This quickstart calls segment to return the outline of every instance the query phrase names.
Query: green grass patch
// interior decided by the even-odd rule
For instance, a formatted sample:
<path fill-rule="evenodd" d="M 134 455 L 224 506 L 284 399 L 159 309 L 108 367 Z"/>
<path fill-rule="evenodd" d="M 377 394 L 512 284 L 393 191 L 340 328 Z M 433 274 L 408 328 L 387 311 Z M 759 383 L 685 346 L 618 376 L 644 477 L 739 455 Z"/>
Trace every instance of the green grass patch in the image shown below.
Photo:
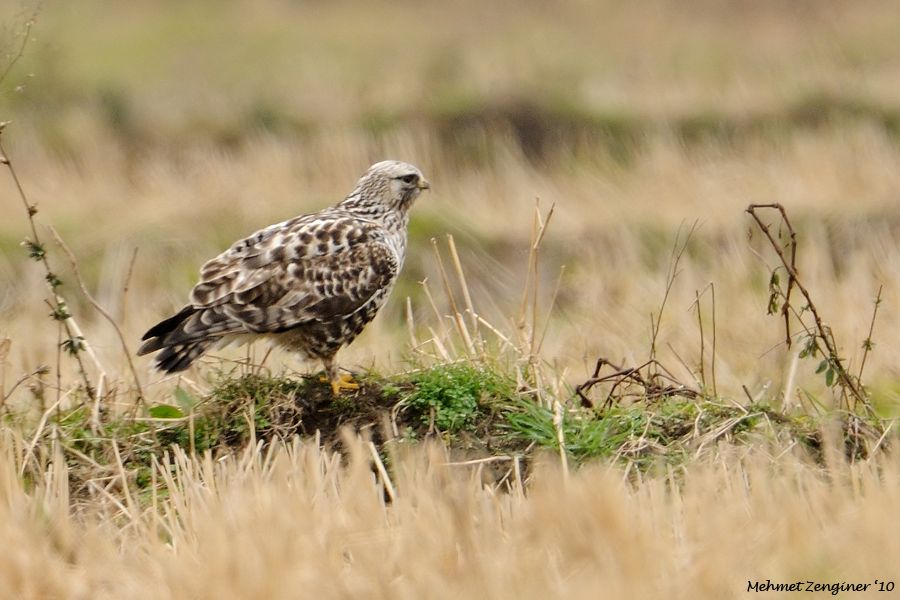
<path fill-rule="evenodd" d="M 412 389 L 402 399 L 417 415 L 421 423 L 431 425 L 443 432 L 453 433 L 474 428 L 479 417 L 490 403 L 499 400 L 507 400 L 514 396 L 514 387 L 512 381 L 497 372 L 485 367 L 467 363 L 435 366 L 413 375 L 409 380 Z"/>
<path fill-rule="evenodd" d="M 822 460 L 822 430 L 835 421 L 843 434 L 846 453 L 850 459 L 863 458 L 879 435 L 880 425 L 853 415 L 824 415 L 818 419 L 806 414 L 786 415 L 765 404 L 744 407 L 734 404 L 723 404 L 714 399 L 695 399 L 672 395 L 653 402 L 638 402 L 628 405 L 614 405 L 601 410 L 583 409 L 564 410 L 562 414 L 563 443 L 570 459 L 579 464 L 594 459 L 612 459 L 635 464 L 640 468 L 649 468 L 657 464 L 678 464 L 721 442 L 766 445 L 785 448 L 794 443 L 807 450 L 815 460 Z M 560 445 L 558 428 L 552 410 L 530 401 L 522 400 L 511 405 L 501 426 L 512 438 L 528 440 L 537 446 L 558 451 Z"/>

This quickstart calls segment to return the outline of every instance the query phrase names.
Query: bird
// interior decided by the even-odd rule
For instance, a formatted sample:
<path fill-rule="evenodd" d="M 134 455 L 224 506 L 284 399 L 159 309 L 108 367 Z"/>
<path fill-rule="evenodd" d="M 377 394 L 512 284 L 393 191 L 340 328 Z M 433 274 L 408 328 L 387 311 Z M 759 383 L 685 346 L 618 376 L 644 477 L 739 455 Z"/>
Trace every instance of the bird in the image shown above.
<path fill-rule="evenodd" d="M 359 179 L 354 190 L 337 204 L 314 213 L 301 215 L 265 228 L 239 241 L 201 266 L 199 281 L 191 291 L 188 304 L 172 316 L 157 323 L 144 334 L 137 355 L 156 353 L 154 367 L 167 374 L 183 371 L 208 350 L 234 342 L 265 338 L 309 360 L 321 360 L 334 395 L 360 387 L 349 374 L 340 374 L 335 358 L 339 349 L 351 343 L 370 322 L 387 299 L 403 266 L 407 249 L 409 211 L 419 195 L 432 186 L 415 165 L 395 160 L 386 160 L 373 164 Z"/>

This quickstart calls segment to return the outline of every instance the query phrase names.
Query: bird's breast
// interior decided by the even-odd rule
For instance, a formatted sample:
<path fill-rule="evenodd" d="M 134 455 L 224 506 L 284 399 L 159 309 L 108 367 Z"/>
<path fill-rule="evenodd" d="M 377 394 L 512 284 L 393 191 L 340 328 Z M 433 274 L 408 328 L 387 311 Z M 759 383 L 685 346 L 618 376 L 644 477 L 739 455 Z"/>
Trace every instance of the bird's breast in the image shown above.
<path fill-rule="evenodd" d="M 386 244 L 391 250 L 396 260 L 398 274 L 404 262 L 406 252 L 407 240 L 407 233 L 405 229 L 399 230 L 394 230 L 388 229 L 388 234 L 385 239 Z"/>

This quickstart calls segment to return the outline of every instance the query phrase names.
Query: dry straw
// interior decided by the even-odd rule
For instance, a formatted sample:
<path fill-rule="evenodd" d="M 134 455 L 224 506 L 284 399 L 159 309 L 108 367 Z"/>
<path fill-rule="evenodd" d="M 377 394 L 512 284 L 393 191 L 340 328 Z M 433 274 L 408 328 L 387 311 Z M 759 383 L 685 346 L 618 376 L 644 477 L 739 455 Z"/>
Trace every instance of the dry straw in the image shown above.
<path fill-rule="evenodd" d="M 752 452 L 723 445 L 714 458 L 694 463 L 679 473 L 664 470 L 633 483 L 619 470 L 597 465 L 570 474 L 564 489 L 559 466 L 544 463 L 530 478 L 527 491 L 509 494 L 479 480 L 475 465 L 448 467 L 443 450 L 422 448 L 392 457 L 392 477 L 386 480 L 382 461 L 365 440 L 348 437 L 349 462 L 300 440 L 262 450 L 252 444 L 236 456 L 219 460 L 174 450 L 156 463 L 152 496 L 129 489 L 127 478 L 101 488 L 90 503 L 73 503 L 67 496 L 67 469 L 59 452 L 46 457 L 45 476 L 27 491 L 11 467 L 26 459 L 18 442 L 6 433 L 0 464 L 0 537 L 8 541 L 0 586 L 14 597 L 216 598 L 247 597 L 293 598 L 298 596 L 392 598 L 547 598 L 726 598 L 744 595 L 750 582 L 812 580 L 826 584 L 888 580 L 900 557 L 897 527 L 884 518 L 900 499 L 900 464 L 888 457 L 849 466 L 837 456 L 827 473 L 788 452 L 774 460 L 762 449 Z"/>

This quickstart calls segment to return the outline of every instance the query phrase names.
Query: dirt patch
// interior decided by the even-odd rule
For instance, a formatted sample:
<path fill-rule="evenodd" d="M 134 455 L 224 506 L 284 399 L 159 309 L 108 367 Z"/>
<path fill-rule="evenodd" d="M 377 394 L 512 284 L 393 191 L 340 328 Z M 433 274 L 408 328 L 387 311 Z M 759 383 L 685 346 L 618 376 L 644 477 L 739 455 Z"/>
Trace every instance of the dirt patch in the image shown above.
<path fill-rule="evenodd" d="M 269 441 L 274 438 L 286 440 L 296 435 L 318 438 L 324 447 L 340 450 L 343 446 L 343 437 L 346 431 L 367 435 L 379 448 L 390 441 L 401 442 L 441 440 L 456 454 L 472 457 L 483 457 L 524 450 L 529 444 L 502 430 L 502 410 L 495 403 L 504 399 L 483 395 L 476 389 L 472 396 L 478 395 L 471 419 L 462 430 L 446 431 L 436 426 L 435 410 L 420 402 L 411 401 L 417 388 L 413 381 L 394 383 L 370 377 L 356 377 L 359 388 L 334 396 L 329 385 L 316 376 L 304 376 L 291 380 L 249 375 L 240 378 L 227 380 L 215 388 L 197 416 L 219 434 L 219 445 L 231 450 L 246 444 L 251 434 L 249 424 L 253 422 L 255 438 Z M 201 446 L 213 447 L 204 441 Z"/>

